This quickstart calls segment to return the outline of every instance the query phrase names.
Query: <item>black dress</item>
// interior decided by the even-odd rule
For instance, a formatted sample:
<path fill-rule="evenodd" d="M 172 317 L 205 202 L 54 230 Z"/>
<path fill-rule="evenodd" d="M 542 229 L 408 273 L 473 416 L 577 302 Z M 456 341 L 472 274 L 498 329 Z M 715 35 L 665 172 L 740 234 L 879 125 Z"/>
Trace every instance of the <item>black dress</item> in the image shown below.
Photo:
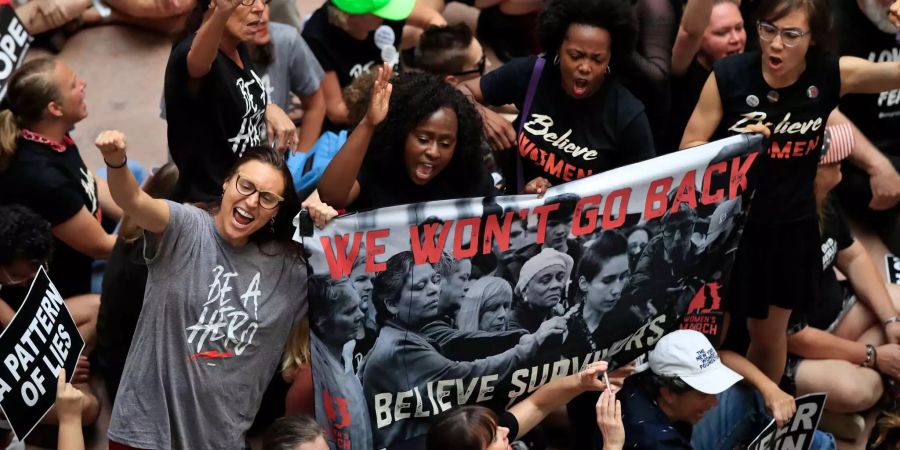
<path fill-rule="evenodd" d="M 791 310 L 804 310 L 818 298 L 820 270 L 820 244 L 813 188 L 828 114 L 837 106 L 840 94 L 840 73 L 837 59 L 808 55 L 806 69 L 793 85 L 780 89 L 772 89 L 763 78 L 761 53 L 753 52 L 724 59 L 713 65 L 723 109 L 723 116 L 715 135 L 720 138 L 739 133 L 745 126 L 755 123 L 764 123 L 773 131 L 766 151 L 758 155 L 749 174 L 749 180 L 755 191 L 743 237 L 733 269 L 728 298 L 729 309 L 734 316 L 762 319 L 768 317 L 768 306 L 775 306 Z"/>

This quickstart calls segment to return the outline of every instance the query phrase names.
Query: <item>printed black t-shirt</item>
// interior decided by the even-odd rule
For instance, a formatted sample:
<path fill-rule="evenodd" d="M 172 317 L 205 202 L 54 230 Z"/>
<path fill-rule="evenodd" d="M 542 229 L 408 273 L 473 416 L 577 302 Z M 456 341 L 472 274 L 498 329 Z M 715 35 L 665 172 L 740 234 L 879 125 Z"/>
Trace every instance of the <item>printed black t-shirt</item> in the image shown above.
<path fill-rule="evenodd" d="M 777 225 L 814 217 L 816 213 L 813 192 L 813 181 L 815 177 L 828 116 L 837 105 L 840 95 L 840 73 L 837 59 L 808 57 L 806 70 L 793 85 L 780 89 L 770 88 L 763 78 L 760 53 L 754 52 L 729 57 L 714 63 L 714 71 L 723 108 L 723 117 L 713 138 L 719 139 L 736 134 L 747 125 L 758 123 L 766 124 L 772 132 L 768 149 L 758 157 L 749 176 L 756 190 L 748 220 L 757 224 Z"/>
<path fill-rule="evenodd" d="M 672 76 L 670 81 L 671 91 L 671 106 L 665 140 L 657 145 L 657 153 L 662 154 L 667 154 L 679 149 L 680 143 L 687 125 L 699 100 L 703 87 L 708 78 L 711 71 L 703 66 L 695 59 L 691 64 L 685 74 L 681 76 Z"/>
<path fill-rule="evenodd" d="M 840 103 L 840 109 L 882 152 L 900 157 L 900 88 L 876 94 L 852 94 L 844 96 Z M 874 62 L 900 61 L 900 49 L 894 33 L 886 33 L 878 29 L 861 11 L 856 0 L 833 0 L 835 28 L 841 56 L 855 56 Z"/>
<path fill-rule="evenodd" d="M 826 200 L 823 210 L 821 239 L 822 261 L 822 268 L 823 272 L 820 278 L 820 287 L 821 298 L 810 311 L 802 312 L 795 312 L 791 317 L 790 324 L 796 324 L 804 321 L 809 325 L 819 329 L 825 330 L 834 322 L 842 310 L 845 294 L 843 285 L 838 281 L 834 268 L 838 253 L 853 245 L 854 240 L 839 203 L 835 197 L 831 196 Z"/>
<path fill-rule="evenodd" d="M 167 65 L 164 86 L 169 149 L 180 174 L 173 200 L 183 202 L 212 202 L 221 196 L 223 183 L 228 171 L 245 151 L 254 146 L 266 144 L 265 110 L 268 103 L 268 97 L 260 76 L 254 69 L 243 43 L 238 45 L 238 52 L 244 65 L 243 69 L 219 50 L 208 74 L 194 81 L 200 87 L 193 94 L 189 89 L 190 77 L 187 66 L 187 56 L 194 38 L 193 34 L 173 48 Z"/>
<path fill-rule="evenodd" d="M 407 174 L 400 171 L 392 171 L 387 173 L 369 162 L 365 161 L 357 177 L 359 185 L 359 194 L 352 204 L 347 207 L 347 211 L 355 211 L 423 202 L 461 198 L 490 196 L 499 194 L 487 169 L 475 174 L 466 174 L 465 179 L 456 179 L 445 172 L 438 175 L 435 179 L 424 185 L 417 185 L 410 180 Z"/>
<path fill-rule="evenodd" d="M 59 152 L 48 145 L 28 140 L 21 137 L 17 139 L 17 149 L 7 170 L 0 174 L 0 204 L 20 204 L 33 210 L 53 226 L 60 225 L 75 216 L 83 207 L 99 221 L 101 217 L 96 184 L 92 173 L 86 167 L 73 141 L 66 135 L 66 145 L 64 151 Z M 61 294 L 65 298 L 90 292 L 92 258 L 79 252 L 59 239 L 54 237 L 54 251 L 49 266 L 49 276 Z M 13 308 L 17 308 L 27 293 L 27 286 L 3 288 L 3 297 Z"/>
<path fill-rule="evenodd" d="M 517 139 L 519 156 L 523 158 L 524 183 L 538 177 L 545 177 L 553 186 L 655 157 L 652 135 L 642 103 L 612 77 L 607 78 L 599 92 L 590 98 L 579 100 L 571 97 L 562 89 L 559 66 L 547 61 L 542 72 L 530 111 L 521 134 Z M 517 58 L 481 78 L 480 87 L 486 103 L 492 105 L 515 104 L 521 111 L 536 57 Z M 519 117 L 514 125 L 518 130 Z"/>
<path fill-rule="evenodd" d="M 390 42 L 397 56 L 393 61 L 395 65 L 399 60 L 399 51 L 403 28 L 405 21 L 384 20 L 383 24 L 363 41 L 355 39 L 340 28 L 331 24 L 328 19 L 327 9 L 329 5 L 325 4 L 313 13 L 303 29 L 302 35 L 313 52 L 325 72 L 334 71 L 338 78 L 341 88 L 348 86 L 355 78 L 364 73 L 372 66 L 377 66 L 383 62 L 392 62 L 376 43 L 384 45 Z"/>

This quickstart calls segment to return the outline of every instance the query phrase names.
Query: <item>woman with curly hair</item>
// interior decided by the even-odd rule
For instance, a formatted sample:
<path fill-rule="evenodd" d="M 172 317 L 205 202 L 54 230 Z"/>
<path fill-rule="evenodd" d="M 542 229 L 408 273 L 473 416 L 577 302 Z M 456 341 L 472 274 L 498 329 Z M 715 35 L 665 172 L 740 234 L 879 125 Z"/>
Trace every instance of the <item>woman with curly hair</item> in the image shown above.
<path fill-rule="evenodd" d="M 481 152 L 482 126 L 479 115 L 463 95 L 436 77 L 424 74 L 406 74 L 396 81 L 396 94 L 392 96 L 391 68 L 385 64 L 374 84 L 368 112 L 325 171 L 318 186 L 321 201 L 337 208 L 345 208 L 351 211 L 436 200 L 484 196 L 494 194 L 493 183 L 482 162 Z"/>
<path fill-rule="evenodd" d="M 516 146 L 521 160 L 515 162 L 516 168 L 505 167 L 507 179 L 517 178 L 518 191 L 541 194 L 549 187 L 650 158 L 655 155 L 651 130 L 642 103 L 615 79 L 612 71 L 633 52 L 637 33 L 635 19 L 629 3 L 616 0 L 552 0 L 540 17 L 539 32 L 545 55 L 516 59 L 483 77 L 462 83 L 459 88 L 480 103 L 491 105 L 515 104 L 521 113 L 516 120 L 517 132 L 513 140 L 489 120 L 485 130 L 495 150 Z"/>

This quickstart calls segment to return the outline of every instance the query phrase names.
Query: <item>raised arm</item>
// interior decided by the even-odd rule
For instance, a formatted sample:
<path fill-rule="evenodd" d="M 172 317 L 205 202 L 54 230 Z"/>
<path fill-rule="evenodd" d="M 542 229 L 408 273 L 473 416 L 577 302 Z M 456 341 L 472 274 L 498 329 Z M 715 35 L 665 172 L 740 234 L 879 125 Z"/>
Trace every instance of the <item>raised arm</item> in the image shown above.
<path fill-rule="evenodd" d="M 321 201 L 337 208 L 344 208 L 350 204 L 358 197 L 360 188 L 357 178 L 370 142 L 376 126 L 382 122 L 388 113 L 392 87 L 390 80 L 392 69 L 390 65 L 385 64 L 379 71 L 378 76 L 374 82 L 369 109 L 366 115 L 328 165 L 321 178 L 317 188 Z"/>
<path fill-rule="evenodd" d="M 684 75 L 702 45 L 702 39 L 708 24 L 714 4 L 714 0 L 688 0 L 683 13 L 681 22 L 672 51 L 671 73 L 675 76 Z"/>
<path fill-rule="evenodd" d="M 857 93 L 865 93 L 872 94 L 895 89 L 900 89 L 900 62 L 884 62 L 876 63 L 856 57 L 845 56 L 840 58 L 841 95 Z"/>
<path fill-rule="evenodd" d="M 690 119 L 684 132 L 681 142 L 680 149 L 688 148 L 707 143 L 711 139 L 723 116 L 723 109 L 721 99 L 719 93 L 715 74 L 711 73 L 706 82 L 702 90 L 700 98 Z"/>
<path fill-rule="evenodd" d="M 163 234 L 169 222 L 169 208 L 165 201 L 153 198 L 140 189 L 136 180 L 125 164 L 127 160 L 126 149 L 126 138 L 124 134 L 118 131 L 103 131 L 96 139 L 95 144 L 101 152 L 108 167 L 108 183 L 113 199 L 136 224 L 147 231 L 157 234 Z"/>
<path fill-rule="evenodd" d="M 188 72 L 191 78 L 201 78 L 209 72 L 216 57 L 225 27 L 227 21 L 230 16 L 241 3 L 241 0 L 215 0 L 214 4 L 211 9 L 211 17 L 201 25 L 195 36 L 187 57 Z"/>
<path fill-rule="evenodd" d="M 531 395 L 512 407 L 509 411 L 516 417 L 519 425 L 519 435 L 524 435 L 542 421 L 548 414 L 564 405 L 580 394 L 587 391 L 602 391 L 606 389 L 606 385 L 598 378 L 607 368 L 607 362 L 600 361 L 591 364 L 585 370 L 573 375 L 556 379 L 538 389 Z"/>

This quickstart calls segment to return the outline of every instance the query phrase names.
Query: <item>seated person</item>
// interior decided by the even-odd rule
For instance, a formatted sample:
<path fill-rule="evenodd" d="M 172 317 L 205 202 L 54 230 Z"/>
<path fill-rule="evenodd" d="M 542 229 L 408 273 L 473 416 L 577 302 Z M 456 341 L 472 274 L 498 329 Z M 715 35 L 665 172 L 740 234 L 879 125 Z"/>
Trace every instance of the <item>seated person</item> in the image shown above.
<path fill-rule="evenodd" d="M 306 415 L 300 415 L 280 418 L 273 423 L 263 437 L 262 450 L 328 450 L 328 445 L 324 437 L 324 432 L 322 428 L 313 418 Z"/>
<path fill-rule="evenodd" d="M 0 206 L 0 329 L 5 328 L 17 311 L 3 300 L 3 287 L 20 286 L 29 286 L 41 266 L 45 266 L 51 258 L 54 245 L 50 224 L 28 208 L 16 204 Z M 79 402 L 80 421 L 87 425 L 93 424 L 100 412 L 100 406 L 97 397 L 93 395 L 88 383 L 87 356 L 82 356 L 79 360 L 72 382 L 83 394 L 83 402 Z M 96 333 L 97 308 L 84 308 L 84 303 L 65 299 L 66 305 L 85 341 L 92 340 Z M 57 423 L 57 415 L 52 411 L 42 419 L 42 423 Z"/>
<path fill-rule="evenodd" d="M 423 32 L 415 49 L 411 68 L 439 76 L 452 85 L 471 79 L 477 78 L 484 75 L 487 63 L 482 46 L 465 24 L 442 26 L 431 26 Z"/>
<path fill-rule="evenodd" d="M 313 13 L 303 29 L 303 36 L 326 73 L 322 83 L 326 105 L 325 131 L 336 131 L 348 125 L 348 107 L 340 91 L 371 67 L 384 63 L 394 66 L 398 63 L 402 42 L 419 33 L 408 34 L 404 27 L 407 23 L 422 28 L 432 24 L 445 24 L 441 16 L 429 8 L 418 5 L 415 0 L 392 0 L 377 2 L 357 2 L 350 0 L 329 0 Z"/>
<path fill-rule="evenodd" d="M 740 444 L 748 444 L 762 429 L 768 420 L 737 432 L 736 426 L 756 413 L 756 392 L 734 385 L 743 379 L 755 386 L 775 386 L 761 372 L 735 353 L 723 352 L 727 366 L 709 340 L 701 333 L 691 330 L 677 330 L 663 337 L 648 355 L 649 370 L 626 379 L 619 397 L 622 403 L 626 448 L 637 448 L 642 450 L 665 449 L 713 449 L 732 448 Z M 795 413 L 794 400 L 782 392 L 773 399 L 765 390 L 762 394 L 766 405 L 775 412 L 776 421 L 781 425 Z M 812 448 L 828 448 L 830 436 L 822 435 L 815 440 Z"/>
<path fill-rule="evenodd" d="M 788 364 L 781 384 L 787 389 L 795 389 L 798 395 L 813 392 L 828 392 L 826 409 L 833 412 L 859 412 L 867 410 L 877 403 L 883 393 L 882 376 L 896 381 L 900 375 L 900 321 L 897 308 L 876 268 L 863 245 L 853 239 L 838 202 L 829 193 L 841 181 L 841 155 L 833 155 L 830 150 L 819 165 L 815 183 L 815 192 L 821 232 L 823 271 L 821 279 L 821 296 L 819 302 L 805 314 L 794 312 L 788 338 Z M 846 277 L 846 281 L 838 281 L 834 270 L 836 266 Z M 840 377 L 829 376 L 835 373 L 842 373 Z"/>

